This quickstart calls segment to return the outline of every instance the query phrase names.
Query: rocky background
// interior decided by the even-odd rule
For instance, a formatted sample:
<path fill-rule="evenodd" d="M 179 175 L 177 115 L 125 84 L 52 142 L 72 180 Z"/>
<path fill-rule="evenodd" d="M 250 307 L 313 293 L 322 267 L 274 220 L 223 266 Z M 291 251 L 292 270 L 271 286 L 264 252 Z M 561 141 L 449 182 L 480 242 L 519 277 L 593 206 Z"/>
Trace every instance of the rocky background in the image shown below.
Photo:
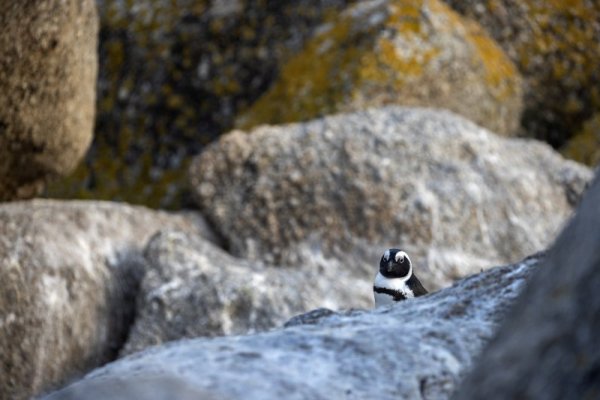
<path fill-rule="evenodd" d="M 600 181 L 592 177 L 600 159 L 600 8 L 594 1 L 491 1 L 412 0 L 206 1 L 43 0 L 0 4 L 0 157 L 0 400 L 48 396 L 53 399 L 338 398 L 521 398 L 597 398 L 599 356 L 594 340 L 600 333 L 598 322 Z M 402 247 L 410 254 L 419 277 L 432 295 L 372 311 L 372 280 L 382 253 L 387 247 Z"/>
<path fill-rule="evenodd" d="M 360 1 L 322 0 L 268 2 L 252 0 L 203 0 L 153 1 L 97 0 L 99 25 L 97 97 L 94 141 L 84 160 L 70 176 L 53 182 L 46 191 L 51 197 L 120 200 L 153 207 L 177 208 L 194 204 L 185 188 L 185 171 L 191 156 L 197 154 L 209 143 L 235 126 L 246 129 L 257 124 L 302 121 L 341 111 L 351 111 L 388 104 L 437 107 L 454 111 L 498 134 L 543 139 L 568 157 L 592 166 L 597 162 L 600 139 L 597 120 L 600 109 L 600 41 L 600 6 L 596 1 L 494 0 L 480 2 L 431 0 Z"/>

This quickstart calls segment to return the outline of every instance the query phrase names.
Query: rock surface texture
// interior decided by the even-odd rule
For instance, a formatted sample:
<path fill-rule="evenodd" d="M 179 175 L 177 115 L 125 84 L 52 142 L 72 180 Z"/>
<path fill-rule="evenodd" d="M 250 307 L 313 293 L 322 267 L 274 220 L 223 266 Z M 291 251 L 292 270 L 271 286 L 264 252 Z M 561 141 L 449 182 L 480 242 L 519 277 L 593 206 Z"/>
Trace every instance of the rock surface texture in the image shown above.
<path fill-rule="evenodd" d="M 530 282 L 527 289 L 518 300 L 496 337 L 485 351 L 455 397 L 459 399 L 595 399 L 600 398 L 600 347 L 597 342 L 600 335 L 600 223 L 600 173 L 584 197 L 575 217 L 563 232 Z"/>
<path fill-rule="evenodd" d="M 231 128 L 235 115 L 264 92 L 277 74 L 283 60 L 300 49 L 327 15 L 352 1 L 345 0 L 261 1 L 247 0 L 97 0 L 101 29 L 99 48 L 100 72 L 98 83 L 97 119 L 94 142 L 86 160 L 72 176 L 52 186 L 51 191 L 54 196 L 122 200 L 154 207 L 165 206 L 177 207 L 181 202 L 180 194 L 189 155 L 196 154 L 207 143 Z"/>
<path fill-rule="evenodd" d="M 200 206 L 235 255 L 278 265 L 301 265 L 304 256 L 321 252 L 326 258 L 335 259 L 366 281 L 372 280 L 375 265 L 387 247 L 401 247 L 410 254 L 422 282 L 430 290 L 446 285 L 458 277 L 478 271 L 483 267 L 513 261 L 546 247 L 553 239 L 591 176 L 589 169 L 562 158 L 548 146 L 534 141 L 501 138 L 451 113 L 420 109 L 389 107 L 382 109 L 324 118 L 307 123 L 255 129 L 249 133 L 236 131 L 224 136 L 196 159 L 191 166 L 191 181 Z"/>
<path fill-rule="evenodd" d="M 0 5 L 0 24 L 2 31 L 0 38 L 0 201 L 34 197 L 41 191 L 49 178 L 67 174 L 75 167 L 86 151 L 92 138 L 96 92 L 98 19 L 94 1 L 56 0 L 22 1 L 1 0 Z"/>
<path fill-rule="evenodd" d="M 191 391 L 221 399 L 326 399 L 335 398 L 358 399 L 374 398 L 387 399 L 444 399 L 451 393 L 465 369 L 471 365 L 474 357 L 491 336 L 538 262 L 538 258 L 531 258 L 519 264 L 496 268 L 464 280 L 452 287 L 430 295 L 373 311 L 353 311 L 341 313 L 325 313 L 321 310 L 300 320 L 312 320 L 310 324 L 296 323 L 287 328 L 257 335 L 184 341 L 150 349 L 117 361 L 91 373 L 84 379 L 61 391 L 50 395 L 47 400 L 81 399 L 86 400 L 99 399 L 108 389 L 112 399 L 120 400 L 137 390 L 140 378 L 154 377 L 156 390 L 148 394 L 147 400 L 184 398 Z M 161 380 L 179 382 L 184 392 L 180 397 L 176 389 L 169 392 L 169 398 L 163 395 Z M 99 396 L 98 388 L 104 391 Z"/>
<path fill-rule="evenodd" d="M 525 79 L 524 106 L 522 129 L 526 135 L 545 140 L 556 147 L 561 145 L 581 129 L 583 122 L 590 118 L 592 114 L 600 112 L 600 70 L 598 66 L 600 60 L 600 2 L 587 0 L 558 1 L 554 0 L 444 0 L 460 13 L 480 23 L 499 44 L 517 67 Z"/>
<path fill-rule="evenodd" d="M 145 262 L 141 255 L 141 249 L 147 239 L 159 229 L 170 227 L 196 234 L 208 234 L 200 219 L 191 215 L 171 215 L 146 209 L 99 202 L 62 202 L 37 200 L 0 205 L 0 399 L 23 399 L 114 359 L 123 344 L 133 317 L 135 297 Z"/>
<path fill-rule="evenodd" d="M 127 342 L 121 353 L 128 354 L 149 346 L 186 337 L 231 335 L 267 330 L 283 323 L 289 316 L 322 306 L 338 309 L 350 305 L 365 305 L 371 302 L 371 284 L 356 278 L 339 263 L 314 257 L 305 264 L 290 268 L 266 267 L 256 261 L 251 262 L 233 257 L 211 243 L 198 237 L 174 231 L 164 231 L 154 237 L 147 246 L 144 253 L 148 267 L 139 292 L 135 322 L 130 331 Z"/>
<path fill-rule="evenodd" d="M 328 21 L 298 54 L 285 63 L 280 74 L 270 89 L 245 113 L 238 118 L 238 127 L 246 129 L 259 124 L 273 124 L 306 120 L 338 112 L 355 111 L 390 104 L 444 108 L 455 112 L 499 134 L 508 135 L 516 133 L 521 112 L 521 79 L 517 69 L 494 40 L 474 22 L 460 16 L 439 0 L 377 0 L 360 2 L 347 8 Z"/>

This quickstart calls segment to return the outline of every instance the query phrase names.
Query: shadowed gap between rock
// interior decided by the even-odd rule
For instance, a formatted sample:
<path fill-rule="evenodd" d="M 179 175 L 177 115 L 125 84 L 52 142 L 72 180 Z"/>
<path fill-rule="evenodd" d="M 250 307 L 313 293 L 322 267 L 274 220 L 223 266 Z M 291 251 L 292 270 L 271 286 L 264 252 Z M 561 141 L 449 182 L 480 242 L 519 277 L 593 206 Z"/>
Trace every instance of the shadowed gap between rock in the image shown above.
<path fill-rule="evenodd" d="M 123 348 L 129 337 L 131 329 L 136 319 L 136 311 L 137 298 L 139 294 L 142 280 L 145 274 L 148 265 L 142 254 L 136 251 L 128 250 L 123 260 L 114 265 L 113 284 L 121 289 L 113 292 L 118 294 L 111 296 L 111 291 L 108 285 L 105 289 L 107 298 L 109 299 L 108 308 L 111 312 L 112 318 L 109 318 L 108 332 L 112 337 L 109 343 L 109 352 L 108 358 L 105 363 L 111 362 L 117 359 L 122 348 Z"/>

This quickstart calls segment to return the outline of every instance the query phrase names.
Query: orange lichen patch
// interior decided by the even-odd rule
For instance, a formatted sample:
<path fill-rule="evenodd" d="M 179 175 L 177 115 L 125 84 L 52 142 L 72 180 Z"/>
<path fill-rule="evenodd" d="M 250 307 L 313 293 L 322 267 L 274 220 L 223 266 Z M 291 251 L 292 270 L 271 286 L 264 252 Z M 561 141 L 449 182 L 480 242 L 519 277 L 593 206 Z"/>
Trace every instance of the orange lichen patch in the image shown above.
<path fill-rule="evenodd" d="M 589 7 L 587 6 L 585 1 L 579 0 L 546 0 L 542 2 L 539 1 L 531 3 L 533 9 L 543 10 L 547 12 L 558 13 L 568 15 L 583 16 L 590 13 Z"/>
<path fill-rule="evenodd" d="M 291 59 L 282 70 L 278 82 L 252 106 L 252 111 L 238 121 L 238 126 L 247 127 L 266 122 L 273 123 L 281 123 L 300 120 L 316 116 L 328 114 L 335 111 L 335 106 L 348 92 L 347 87 L 354 79 L 356 67 L 352 64 L 362 51 L 358 46 L 350 47 L 340 51 L 348 41 L 351 29 L 351 24 L 349 20 L 342 20 L 331 27 L 329 31 L 310 41 L 302 52 Z"/>
<path fill-rule="evenodd" d="M 364 55 L 359 61 L 360 65 L 357 77 L 357 83 L 362 83 L 377 84 L 391 86 L 400 91 L 407 79 L 421 75 L 429 62 L 439 54 L 440 50 L 433 48 L 429 49 L 425 49 L 409 56 L 403 56 L 397 52 L 397 50 L 393 43 L 387 38 L 379 38 L 375 51 Z"/>
<path fill-rule="evenodd" d="M 431 9 L 446 15 L 454 26 L 460 26 L 464 27 L 464 38 L 474 47 L 474 51 L 471 62 L 475 65 L 482 65 L 488 87 L 498 99 L 503 100 L 515 95 L 518 88 L 514 81 L 519 75 L 517 68 L 494 39 L 489 36 L 487 32 L 476 23 L 459 15 L 448 6 L 440 2 L 431 2 Z"/>
<path fill-rule="evenodd" d="M 532 76 L 532 89 L 540 92 L 540 104 L 553 113 L 564 127 L 560 128 L 561 135 L 568 137 L 576 133 L 570 130 L 581 130 L 581 120 L 589 116 L 592 110 L 600 109 L 600 98 L 594 94 L 592 89 L 600 84 L 600 74 L 597 67 L 600 62 L 600 42 L 598 38 L 600 34 L 600 4 L 596 2 L 591 3 L 581 0 L 558 1 L 554 0 L 545 2 L 537 1 L 532 3 L 529 11 L 531 20 L 546 19 L 550 21 L 544 28 L 534 29 L 531 39 L 521 44 L 518 52 L 524 61 L 523 65 L 528 75 Z M 592 134 L 577 133 L 578 139 L 574 139 L 573 143 L 580 143 L 592 141 Z M 536 54 L 545 62 L 534 64 L 528 62 L 529 54 Z M 553 90 L 553 96 L 542 95 L 549 90 Z M 588 157 L 586 162 L 592 161 Z"/>
<path fill-rule="evenodd" d="M 472 73 L 482 75 L 481 81 L 493 101 L 500 103 L 520 97 L 520 79 L 516 68 L 496 43 L 475 23 L 466 20 L 438 0 L 392 0 L 370 9 L 366 6 L 353 8 L 331 19 L 327 28 L 308 43 L 304 50 L 289 61 L 270 90 L 237 119 L 237 127 L 244 129 L 263 123 L 273 124 L 305 120 L 334 112 L 392 103 L 399 104 L 444 106 L 443 100 L 427 98 L 433 93 L 448 92 L 447 87 L 459 84 L 447 66 L 455 69 L 461 64 Z M 446 44 L 467 47 L 466 53 L 455 54 Z M 451 82 L 439 82 L 445 79 L 455 79 Z"/>
<path fill-rule="evenodd" d="M 413 1 L 407 1 L 395 2 L 391 4 L 391 11 L 388 17 L 387 24 L 390 27 L 407 34 L 411 32 L 415 34 L 421 34 L 421 29 L 422 17 L 421 12 L 423 5 L 423 0 L 415 0 Z"/>
<path fill-rule="evenodd" d="M 446 0 L 462 13 L 473 17 L 484 26 L 508 54 L 526 80 L 525 111 L 522 123 L 524 132 L 535 137 L 548 141 L 555 146 L 562 146 L 568 138 L 581 130 L 582 122 L 588 119 L 600 106 L 600 100 L 592 89 L 600 85 L 600 71 L 597 67 L 600 61 L 600 2 L 591 0 L 494 0 L 478 1 Z"/>
<path fill-rule="evenodd" d="M 517 69 L 504 52 L 489 36 L 473 23 L 468 23 L 469 33 L 466 37 L 476 49 L 477 60 L 481 62 L 483 66 L 487 83 L 499 99 L 505 99 L 515 94 L 516 87 L 510 82 L 519 75 Z"/>

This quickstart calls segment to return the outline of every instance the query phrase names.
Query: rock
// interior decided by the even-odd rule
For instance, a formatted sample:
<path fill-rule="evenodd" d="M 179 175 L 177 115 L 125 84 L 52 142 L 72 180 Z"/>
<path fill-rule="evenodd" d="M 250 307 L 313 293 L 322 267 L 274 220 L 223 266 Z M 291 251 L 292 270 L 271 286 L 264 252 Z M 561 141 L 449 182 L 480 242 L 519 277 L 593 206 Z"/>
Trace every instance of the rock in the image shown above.
<path fill-rule="evenodd" d="M 592 118 L 584 123 L 582 130 L 567 142 L 561 151 L 565 156 L 591 166 L 596 166 L 600 165 L 600 111 L 595 113 Z"/>
<path fill-rule="evenodd" d="M 39 0 L 29 2 L 2 0 L 0 4 L 0 24 L 2 30 L 0 44 L 0 201 L 35 197 L 43 188 L 47 179 L 67 174 L 75 167 L 86 151 L 91 140 L 95 106 L 95 92 L 97 69 L 97 43 L 98 21 L 94 0 L 77 1 Z"/>
<path fill-rule="evenodd" d="M 600 173 L 585 195 L 577 213 L 549 251 L 546 259 L 532 278 L 526 290 L 516 303 L 494 339 L 485 350 L 472 372 L 468 375 L 455 398 L 460 399 L 592 399 L 600 397 L 600 347 L 597 340 L 600 335 L 600 293 L 600 229 Z"/>
<path fill-rule="evenodd" d="M 301 48 L 326 16 L 352 0 L 319 0 L 259 2 L 247 0 L 214 1 L 202 0 L 135 0 L 98 0 L 101 29 L 99 48 L 100 62 L 95 140 L 86 160 L 72 176 L 53 185 L 49 190 L 52 196 L 118 200 L 158 207 L 178 208 L 187 201 L 182 193 L 190 154 L 197 154 L 204 145 L 232 127 L 234 116 L 265 91 L 278 72 L 282 61 Z"/>
<path fill-rule="evenodd" d="M 516 134 L 522 107 L 521 78 L 516 68 L 497 44 L 477 24 L 462 17 L 438 0 L 379 0 L 359 3 L 345 9 L 320 28 L 316 36 L 296 55 L 285 64 L 279 76 L 268 91 L 245 113 L 237 118 L 237 127 L 245 129 L 261 124 L 276 124 L 306 120 L 339 112 L 355 111 L 390 104 L 444 108 L 460 114 L 497 133 L 508 135 Z"/>
<path fill-rule="evenodd" d="M 338 309 L 350 304 L 369 304 L 371 300 L 371 284 L 358 280 L 339 263 L 314 256 L 305 264 L 290 268 L 274 268 L 232 257 L 206 240 L 174 231 L 163 231 L 150 241 L 144 252 L 148 267 L 139 292 L 135 320 L 121 354 L 130 354 L 150 346 L 186 337 L 216 336 L 248 333 L 267 330 L 284 323 L 288 317 L 321 306 L 325 306 Z"/>
<path fill-rule="evenodd" d="M 306 313 L 295 316 L 285 323 L 284 327 L 291 327 L 291 326 L 316 324 L 324 318 L 335 314 L 334 311 L 327 308 L 318 308 L 313 310 Z"/>
<path fill-rule="evenodd" d="M 421 281 L 430 290 L 447 285 L 460 276 L 478 272 L 480 268 L 521 258 L 547 246 L 571 212 L 580 192 L 591 177 L 590 170 L 571 161 L 564 160 L 547 145 L 533 141 L 501 138 L 451 113 L 424 109 L 390 107 L 277 127 L 262 127 L 249 132 L 233 131 L 205 150 L 192 164 L 189 176 L 199 205 L 235 255 L 276 265 L 302 265 L 305 253 L 323 252 L 323 257 L 340 261 L 345 269 L 354 271 L 359 279 L 370 282 L 383 251 L 390 247 L 404 248 L 410 254 Z"/>
<path fill-rule="evenodd" d="M 52 387 L 115 358 L 126 339 L 133 317 L 135 298 L 145 262 L 141 255 L 141 248 L 152 234 L 162 228 L 180 229 L 192 233 L 209 235 L 199 216 L 184 214 L 172 215 L 143 208 L 99 202 L 64 202 L 35 200 L 0 205 L 0 399 L 25 399 L 41 391 Z"/>
<path fill-rule="evenodd" d="M 91 400 L 115 400 L 119 399 L 126 400 L 138 399 L 167 400 L 228 400 L 223 397 L 215 397 L 210 391 L 198 390 L 187 383 L 182 379 L 163 374 L 160 376 L 146 376 L 132 377 L 126 380 L 118 377 L 100 381 L 87 386 L 81 390 L 78 388 L 74 388 L 67 393 L 62 393 L 57 396 L 64 400 L 78 400 L 82 399 Z M 56 396 L 49 396 L 50 400 Z"/>
<path fill-rule="evenodd" d="M 83 400 L 95 399 L 94 390 L 100 385 L 118 379 L 122 384 L 110 393 L 115 400 L 125 399 L 130 389 L 142 377 L 169 377 L 181 380 L 187 389 L 207 392 L 216 398 L 235 399 L 269 399 L 273 398 L 310 399 L 344 398 L 351 399 L 446 398 L 452 391 L 465 369 L 471 365 L 476 354 L 489 339 L 538 261 L 533 258 L 519 264 L 493 269 L 461 281 L 455 286 L 427 296 L 372 311 L 356 311 L 323 316 L 314 325 L 300 325 L 256 335 L 182 341 L 144 351 L 117 361 L 90 373 L 86 378 L 50 396 L 47 400 L 62 400 L 76 397 Z M 151 392 L 147 400 L 164 398 Z"/>
<path fill-rule="evenodd" d="M 462 14 L 479 22 L 500 45 L 518 68 L 525 80 L 524 109 L 521 125 L 523 134 L 545 140 L 557 148 L 563 145 L 568 139 L 581 130 L 583 123 L 600 110 L 600 93 L 597 88 L 600 84 L 600 47 L 597 42 L 600 35 L 600 2 L 587 0 L 574 0 L 568 2 L 539 0 L 502 0 L 484 1 L 444 0 Z"/>

